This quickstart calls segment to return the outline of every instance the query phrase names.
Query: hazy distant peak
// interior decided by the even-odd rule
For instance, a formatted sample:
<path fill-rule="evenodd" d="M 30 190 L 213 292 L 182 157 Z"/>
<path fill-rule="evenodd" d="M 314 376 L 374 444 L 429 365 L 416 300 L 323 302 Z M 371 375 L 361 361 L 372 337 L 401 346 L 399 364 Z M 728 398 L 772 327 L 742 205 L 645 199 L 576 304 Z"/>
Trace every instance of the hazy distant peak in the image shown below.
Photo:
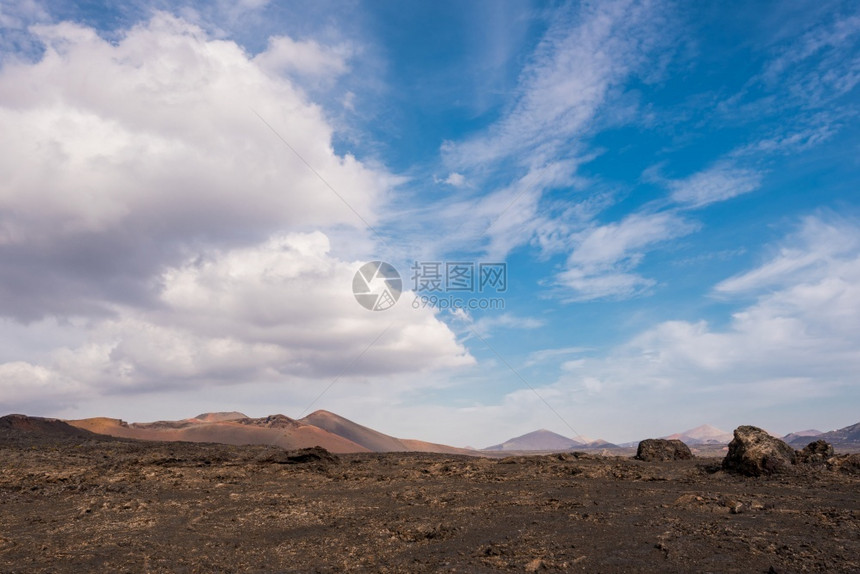
<path fill-rule="evenodd" d="M 731 432 L 728 432 L 709 424 L 704 424 L 697 427 L 661 438 L 672 439 L 678 439 L 688 444 L 711 443 L 726 443 L 730 442 L 733 436 Z"/>
<path fill-rule="evenodd" d="M 584 445 L 583 443 L 545 429 L 540 429 L 508 440 L 503 443 L 488 447 L 483 450 L 521 450 L 525 451 L 530 450 L 566 450 Z"/>

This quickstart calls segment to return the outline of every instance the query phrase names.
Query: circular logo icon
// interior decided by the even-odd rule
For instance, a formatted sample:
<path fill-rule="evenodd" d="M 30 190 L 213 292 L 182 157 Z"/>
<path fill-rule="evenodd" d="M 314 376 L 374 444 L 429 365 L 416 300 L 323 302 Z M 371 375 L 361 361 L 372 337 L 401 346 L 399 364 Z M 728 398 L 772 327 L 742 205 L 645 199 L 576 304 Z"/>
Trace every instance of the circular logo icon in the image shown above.
<path fill-rule="evenodd" d="M 391 308 L 397 301 L 402 291 L 402 280 L 397 270 L 389 263 L 378 261 L 373 261 L 365 264 L 355 273 L 353 280 L 353 292 L 356 299 L 366 309 L 374 311 L 381 311 Z"/>

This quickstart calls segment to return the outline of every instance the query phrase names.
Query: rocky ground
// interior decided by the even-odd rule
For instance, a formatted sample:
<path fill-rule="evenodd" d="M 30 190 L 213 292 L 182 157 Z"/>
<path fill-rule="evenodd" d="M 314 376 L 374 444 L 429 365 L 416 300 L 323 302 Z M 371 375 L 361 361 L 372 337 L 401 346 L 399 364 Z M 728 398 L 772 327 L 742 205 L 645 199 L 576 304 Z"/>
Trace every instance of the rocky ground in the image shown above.
<path fill-rule="evenodd" d="M 845 470 L 805 467 L 774 477 L 742 477 L 721 471 L 719 458 L 646 463 L 626 457 L 569 454 L 497 459 L 431 454 L 364 454 L 335 456 L 316 450 L 288 453 L 274 447 L 243 447 L 182 443 L 150 443 L 86 437 L 42 438 L 0 434 L 0 572 L 482 572 L 486 571 L 647 572 L 860 572 L 860 476 Z"/>

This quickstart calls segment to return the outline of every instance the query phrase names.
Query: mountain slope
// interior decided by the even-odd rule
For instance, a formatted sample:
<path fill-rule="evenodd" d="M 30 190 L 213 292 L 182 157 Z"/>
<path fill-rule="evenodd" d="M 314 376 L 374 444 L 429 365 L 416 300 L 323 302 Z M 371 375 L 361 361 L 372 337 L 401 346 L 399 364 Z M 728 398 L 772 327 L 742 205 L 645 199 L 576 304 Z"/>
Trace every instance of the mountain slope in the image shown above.
<path fill-rule="evenodd" d="M 350 440 L 374 452 L 431 452 L 453 454 L 475 454 L 470 450 L 412 439 L 399 439 L 364 426 L 326 410 L 319 410 L 299 420 Z"/>
<path fill-rule="evenodd" d="M 294 449 L 320 446 L 334 453 L 387 452 L 430 452 L 474 455 L 475 451 L 410 439 L 399 439 L 374 430 L 327 411 L 320 410 L 300 420 L 295 420 L 280 414 L 259 418 L 250 418 L 238 412 L 204 413 L 193 418 L 176 421 L 160 421 L 145 423 L 127 423 L 119 419 L 101 417 L 67 421 L 71 427 L 108 436 L 143 440 L 205 442 L 239 445 L 254 444 L 279 446 L 288 449 Z"/>
<path fill-rule="evenodd" d="M 88 430 L 75 427 L 62 420 L 49 418 L 35 417 L 17 414 L 10 414 L 0 418 L 0 432 L 8 436 L 17 435 L 36 434 L 58 438 L 72 437 L 77 438 L 92 438 L 93 434 Z"/>
<path fill-rule="evenodd" d="M 181 421 L 160 421 L 152 423 L 127 423 L 118 419 L 98 418 L 67 421 L 72 426 L 101 434 L 118 437 L 145 440 L 203 442 L 239 445 L 255 444 L 279 446 L 288 449 L 306 448 L 320 446 L 334 453 L 345 453 L 366 452 L 370 450 L 345 438 L 311 425 L 299 422 L 282 415 L 275 415 L 258 419 L 247 418 L 217 422 L 206 422 L 195 419 L 188 419 Z"/>
<path fill-rule="evenodd" d="M 503 443 L 487 447 L 482 450 L 495 451 L 521 451 L 538 450 L 542 451 L 549 450 L 568 450 L 583 446 L 583 443 L 563 436 L 545 429 L 541 429 L 510 439 Z"/>
<path fill-rule="evenodd" d="M 790 433 L 781 438 L 783 441 L 790 444 L 795 441 L 804 441 L 811 442 L 817 437 L 823 434 L 822 432 L 814 429 L 809 429 Z"/>
<path fill-rule="evenodd" d="M 345 438 L 374 452 L 398 452 L 410 450 L 401 440 L 374 430 L 327 411 L 319 410 L 301 419 L 300 422 L 316 427 Z"/>
<path fill-rule="evenodd" d="M 860 446 L 860 422 L 837 430 L 822 433 L 813 437 L 808 436 L 796 438 L 789 442 L 792 446 L 801 447 L 815 440 L 824 440 L 835 446 Z"/>

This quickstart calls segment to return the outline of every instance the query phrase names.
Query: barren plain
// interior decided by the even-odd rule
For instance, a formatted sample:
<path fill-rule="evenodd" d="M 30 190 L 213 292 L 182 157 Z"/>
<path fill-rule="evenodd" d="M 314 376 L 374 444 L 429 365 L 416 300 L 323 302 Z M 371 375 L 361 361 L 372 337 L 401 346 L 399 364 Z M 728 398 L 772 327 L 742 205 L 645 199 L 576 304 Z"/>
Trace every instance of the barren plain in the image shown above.
<path fill-rule="evenodd" d="M 718 457 L 657 463 L 583 453 L 489 458 L 424 453 L 369 453 L 333 455 L 319 448 L 288 452 L 278 447 L 135 441 L 94 435 L 60 436 L 7 430 L 0 434 L 0 572 L 530 572 L 860 572 L 860 475 L 820 468 L 800 468 L 785 476 L 751 478 L 725 473 Z"/>

